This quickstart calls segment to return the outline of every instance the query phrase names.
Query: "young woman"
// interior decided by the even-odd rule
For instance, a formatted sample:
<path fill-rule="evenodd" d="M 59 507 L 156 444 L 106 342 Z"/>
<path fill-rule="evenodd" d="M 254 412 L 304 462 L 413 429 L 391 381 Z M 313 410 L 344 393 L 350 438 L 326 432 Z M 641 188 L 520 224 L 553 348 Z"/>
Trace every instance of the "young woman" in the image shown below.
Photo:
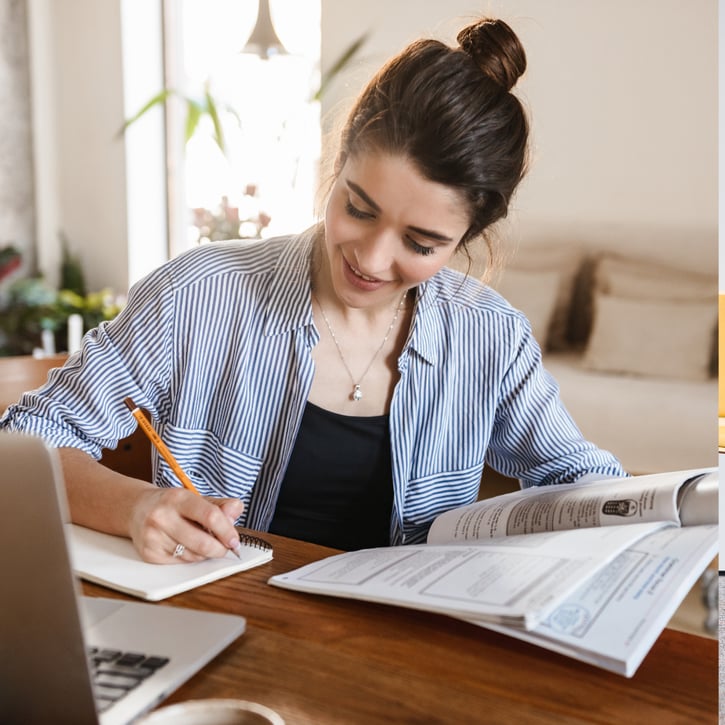
<path fill-rule="evenodd" d="M 477 499 L 484 463 L 529 487 L 626 474 L 613 456 L 584 440 L 559 400 L 557 386 L 542 367 L 540 351 L 525 317 L 484 284 L 445 266 L 473 244 L 488 244 L 487 229 L 503 216 L 525 169 L 528 128 L 523 108 L 511 90 L 527 64 L 523 48 L 509 25 L 487 18 L 462 29 L 455 48 L 430 39 L 413 43 L 378 72 L 358 99 L 343 130 L 324 221 L 299 236 L 201 246 L 169 262 L 133 288 L 123 313 L 87 334 L 82 349 L 38 392 L 25 395 L 0 425 L 38 434 L 60 449 L 73 520 L 88 526 L 131 537 L 143 557 L 156 563 L 220 556 L 235 545 L 234 523 L 343 548 L 422 542 L 435 515 Z M 131 433 L 136 423 L 123 402 L 128 396 L 151 414 L 155 427 L 204 498 L 186 491 L 162 459 L 154 458 L 155 485 L 120 476 L 96 463 L 101 451 Z"/>

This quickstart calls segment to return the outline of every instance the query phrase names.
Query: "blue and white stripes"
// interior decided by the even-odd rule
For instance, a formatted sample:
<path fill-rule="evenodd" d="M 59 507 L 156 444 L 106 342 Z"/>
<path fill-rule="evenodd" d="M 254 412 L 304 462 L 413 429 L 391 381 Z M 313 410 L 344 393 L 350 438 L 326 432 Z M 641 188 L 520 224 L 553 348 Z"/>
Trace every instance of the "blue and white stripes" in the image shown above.
<path fill-rule="evenodd" d="M 55 446 L 76 446 L 96 456 L 133 430 L 135 423 L 122 401 L 127 395 L 151 413 L 156 428 L 202 494 L 240 497 L 246 503 L 242 524 L 265 531 L 273 515 L 278 489 L 293 447 L 314 374 L 311 351 L 319 339 L 312 316 L 309 274 L 310 234 L 258 242 L 225 242 L 202 246 L 169 262 L 131 289 L 128 305 L 118 317 L 86 335 L 82 349 L 39 391 L 27 394 L 9 410 L 0 426 L 40 434 Z M 420 287 L 411 333 L 399 360 L 400 378 L 391 404 L 390 421 L 395 509 L 391 524 L 391 543 L 422 541 L 435 514 L 476 499 L 484 462 L 528 486 L 571 481 L 592 473 L 604 476 L 625 475 L 612 455 L 585 441 L 559 401 L 557 386 L 544 369 L 527 320 L 491 290 L 447 268 Z M 158 485 L 180 485 L 162 460 L 154 458 L 154 475 Z"/>

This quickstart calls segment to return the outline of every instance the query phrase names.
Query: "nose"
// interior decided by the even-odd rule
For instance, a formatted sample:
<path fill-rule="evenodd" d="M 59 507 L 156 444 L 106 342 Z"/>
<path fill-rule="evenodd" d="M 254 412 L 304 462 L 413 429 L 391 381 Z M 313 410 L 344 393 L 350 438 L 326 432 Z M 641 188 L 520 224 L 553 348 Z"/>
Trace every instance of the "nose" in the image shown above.
<path fill-rule="evenodd" d="M 369 234 L 356 245 L 354 252 L 356 261 L 359 271 L 368 276 L 382 279 L 386 278 L 393 263 L 393 253 L 395 241 L 390 231 L 379 229 Z"/>

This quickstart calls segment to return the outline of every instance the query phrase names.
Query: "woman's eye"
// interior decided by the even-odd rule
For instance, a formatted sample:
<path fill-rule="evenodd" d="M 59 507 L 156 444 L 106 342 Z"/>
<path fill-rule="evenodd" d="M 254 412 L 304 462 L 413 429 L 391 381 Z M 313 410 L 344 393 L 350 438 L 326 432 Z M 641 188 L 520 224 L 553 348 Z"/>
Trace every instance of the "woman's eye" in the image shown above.
<path fill-rule="evenodd" d="M 424 256 L 432 254 L 434 251 L 434 247 L 430 247 L 422 245 L 417 242 L 412 238 L 408 238 L 409 245 L 416 253 Z"/>
<path fill-rule="evenodd" d="M 374 218 L 374 214 L 362 210 L 353 205 L 353 203 L 348 199 L 345 203 L 345 210 L 348 215 L 353 218 L 363 220 L 369 220 Z M 434 253 L 435 248 L 426 246 L 419 243 L 410 237 L 405 237 L 406 241 L 410 248 L 417 254 L 425 256 Z"/>
<path fill-rule="evenodd" d="M 354 218 L 359 219 L 368 219 L 372 217 L 372 215 L 359 209 L 352 204 L 348 199 L 345 206 L 347 214 Z"/>

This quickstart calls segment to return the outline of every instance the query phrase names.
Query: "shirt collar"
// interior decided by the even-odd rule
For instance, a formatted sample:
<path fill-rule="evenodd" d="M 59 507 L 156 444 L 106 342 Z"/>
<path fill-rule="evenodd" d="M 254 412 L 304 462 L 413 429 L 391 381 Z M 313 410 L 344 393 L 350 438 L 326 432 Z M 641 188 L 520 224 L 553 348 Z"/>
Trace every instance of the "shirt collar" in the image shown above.
<path fill-rule="evenodd" d="M 419 285 L 416 291 L 416 299 L 414 313 L 410 333 L 406 347 L 431 365 L 435 365 L 439 355 L 439 342 L 442 331 L 438 299 L 440 287 L 436 276 Z"/>
<path fill-rule="evenodd" d="M 316 227 L 313 227 L 300 234 L 282 238 L 282 248 L 270 279 L 269 294 L 266 308 L 265 335 L 282 334 L 308 326 L 313 326 L 311 299 L 311 285 L 310 268 L 313 240 Z"/>

